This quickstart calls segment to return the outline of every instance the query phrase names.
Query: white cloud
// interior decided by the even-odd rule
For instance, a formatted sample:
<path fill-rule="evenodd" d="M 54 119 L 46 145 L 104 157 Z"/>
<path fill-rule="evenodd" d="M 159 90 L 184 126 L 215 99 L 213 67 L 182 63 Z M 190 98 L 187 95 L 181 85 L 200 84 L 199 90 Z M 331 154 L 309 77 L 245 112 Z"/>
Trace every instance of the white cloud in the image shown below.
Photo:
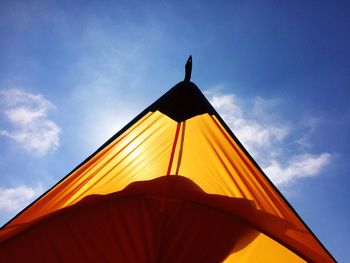
<path fill-rule="evenodd" d="M 27 205 L 36 197 L 42 192 L 42 187 L 38 186 L 34 188 L 27 186 L 23 185 L 11 188 L 4 188 L 0 187 L 0 211 L 7 212 L 13 212 L 17 211 L 21 209 Z"/>
<path fill-rule="evenodd" d="M 300 147 L 308 149 L 312 147 L 310 140 L 310 139 L 320 126 L 322 122 L 322 120 L 313 116 L 306 116 L 302 121 L 304 128 L 305 126 L 305 131 L 301 138 L 298 138 L 298 139 L 294 141 L 299 144 Z"/>
<path fill-rule="evenodd" d="M 48 111 L 55 108 L 55 106 L 41 95 L 35 95 L 18 88 L 14 88 L 1 91 L 0 96 L 2 104 L 1 111 L 11 125 L 12 130 L 4 129 L 0 130 L 0 135 L 5 136 L 14 140 L 28 151 L 39 155 L 43 155 L 50 151 L 55 150 L 59 145 L 59 138 L 60 128 L 56 123 L 49 119 L 47 115 Z"/>
<path fill-rule="evenodd" d="M 283 141 L 287 137 L 290 132 L 288 125 L 282 125 L 279 123 L 275 123 L 264 119 L 264 122 L 258 119 L 250 118 L 246 112 L 251 112 L 256 110 L 256 105 L 245 107 L 243 102 L 242 102 L 233 94 L 221 94 L 217 92 L 210 91 L 206 93 L 210 101 L 235 134 L 247 149 L 248 151 L 253 152 L 255 157 L 259 157 L 262 155 L 266 156 L 266 154 L 271 157 L 277 154 L 277 150 L 276 145 Z M 242 108 L 247 108 L 243 112 Z"/>
<path fill-rule="evenodd" d="M 304 177 L 314 176 L 320 173 L 322 169 L 329 164 L 331 157 L 330 153 L 322 153 L 312 155 L 305 151 L 306 147 L 303 147 L 302 152 L 291 151 L 290 144 L 300 145 L 301 143 L 311 146 L 307 134 L 301 134 L 300 139 L 292 141 L 290 138 L 293 132 L 289 124 L 280 120 L 276 120 L 276 111 L 273 101 L 269 101 L 259 97 L 251 101 L 244 101 L 233 94 L 223 94 L 217 90 L 212 90 L 205 92 L 210 101 L 237 137 L 262 167 L 265 172 L 274 183 L 278 185 L 285 185 L 299 178 Z M 285 162 L 286 158 L 290 161 Z"/>
<path fill-rule="evenodd" d="M 276 160 L 272 160 L 270 165 L 264 168 L 265 173 L 267 174 L 274 183 L 279 185 L 288 183 L 302 177 L 308 177 L 317 175 L 325 166 L 329 164 L 331 157 L 330 153 L 323 153 L 316 155 L 304 154 L 295 156 L 283 167 L 280 162 Z"/>

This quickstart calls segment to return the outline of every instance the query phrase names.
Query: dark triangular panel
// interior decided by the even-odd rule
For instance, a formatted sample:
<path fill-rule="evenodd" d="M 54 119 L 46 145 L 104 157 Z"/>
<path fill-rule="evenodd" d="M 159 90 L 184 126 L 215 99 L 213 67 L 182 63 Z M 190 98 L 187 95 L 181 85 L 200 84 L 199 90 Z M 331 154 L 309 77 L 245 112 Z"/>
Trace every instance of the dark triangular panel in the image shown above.
<path fill-rule="evenodd" d="M 208 107 L 208 104 L 203 95 L 195 84 L 191 82 L 184 81 L 179 83 L 170 90 L 163 96 L 154 104 L 150 107 L 150 111 L 159 111 L 176 121 L 180 122 L 193 117 L 199 115 L 206 113 L 210 114 L 214 114 L 212 107 Z"/>

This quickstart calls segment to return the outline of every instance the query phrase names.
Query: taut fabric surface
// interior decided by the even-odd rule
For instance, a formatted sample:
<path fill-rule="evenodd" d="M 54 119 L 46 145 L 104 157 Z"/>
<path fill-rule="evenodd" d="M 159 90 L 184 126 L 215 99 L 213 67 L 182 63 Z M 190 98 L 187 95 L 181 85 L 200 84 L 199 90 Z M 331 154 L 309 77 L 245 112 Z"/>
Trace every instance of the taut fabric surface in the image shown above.
<path fill-rule="evenodd" d="M 16 249 L 22 249 L 28 255 L 53 262 L 62 260 L 68 262 L 96 262 L 98 258 L 116 262 L 220 262 L 224 260 L 236 262 L 280 262 L 281 257 L 287 262 L 335 262 L 331 256 L 263 173 L 194 84 L 189 82 L 181 82 L 142 113 L 66 177 L 1 229 L 0 234 L 0 258 L 9 260 L 13 254 L 14 261 L 24 259 L 24 255 L 15 253 Z"/>

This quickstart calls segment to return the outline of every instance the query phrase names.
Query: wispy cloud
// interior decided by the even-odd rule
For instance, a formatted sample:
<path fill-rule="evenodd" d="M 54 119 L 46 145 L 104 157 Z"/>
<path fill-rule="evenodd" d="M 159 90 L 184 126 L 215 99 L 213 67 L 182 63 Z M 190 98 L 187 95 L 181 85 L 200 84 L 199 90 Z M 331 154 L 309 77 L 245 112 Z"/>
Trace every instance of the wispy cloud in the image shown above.
<path fill-rule="evenodd" d="M 278 154 L 280 149 L 276 146 L 283 142 L 290 133 L 290 129 L 288 125 L 279 123 L 269 120 L 249 117 L 248 111 L 250 114 L 257 109 L 255 102 L 248 106 L 234 94 L 223 94 L 217 91 L 207 91 L 206 94 L 212 104 L 218 111 L 222 117 L 234 132 L 236 136 L 240 139 L 248 151 L 252 152 L 257 159 L 261 156 L 267 156 L 272 157 Z M 260 105 L 262 99 L 259 97 Z M 258 115 L 262 115 L 261 111 Z"/>
<path fill-rule="evenodd" d="M 21 209 L 27 205 L 36 197 L 43 191 L 41 186 L 40 185 L 36 187 L 31 187 L 23 185 L 11 188 L 6 188 L 0 187 L 0 211 L 2 211 L 6 213 L 18 211 L 20 209 Z"/>
<path fill-rule="evenodd" d="M 262 167 L 265 172 L 276 185 L 285 185 L 294 181 L 299 178 L 318 175 L 322 169 L 329 164 L 332 155 L 328 153 L 312 154 L 305 151 L 310 148 L 309 134 L 298 134 L 300 139 L 292 140 L 294 129 L 291 129 L 291 125 L 277 118 L 270 118 L 269 115 L 275 116 L 276 109 L 274 109 L 273 102 L 260 98 L 256 98 L 251 101 L 245 101 L 239 98 L 234 94 L 224 94 L 217 89 L 213 89 L 206 92 L 209 100 L 242 143 Z M 290 144 L 295 144 L 295 146 L 306 145 L 309 147 L 302 147 L 302 151 L 291 151 Z M 266 112 L 267 108 L 272 113 Z"/>
<path fill-rule="evenodd" d="M 330 153 L 322 153 L 317 155 L 305 154 L 298 155 L 292 156 L 290 161 L 286 165 L 282 165 L 278 160 L 272 160 L 270 165 L 264 168 L 265 173 L 269 176 L 272 181 L 279 185 L 288 183 L 293 181 L 301 177 L 305 177 L 314 176 L 318 174 L 325 166 L 329 164 L 331 157 Z"/>
<path fill-rule="evenodd" d="M 2 105 L 1 109 L 1 113 L 7 120 L 11 127 L 4 129 L 0 129 L 0 135 L 5 136 L 15 141 L 26 150 L 41 156 L 55 149 L 59 146 L 59 139 L 60 129 L 58 125 L 47 117 L 48 111 L 55 108 L 54 104 L 49 101 L 41 95 L 35 95 L 33 94 L 18 88 L 13 88 L 0 91 L 0 100 Z"/>

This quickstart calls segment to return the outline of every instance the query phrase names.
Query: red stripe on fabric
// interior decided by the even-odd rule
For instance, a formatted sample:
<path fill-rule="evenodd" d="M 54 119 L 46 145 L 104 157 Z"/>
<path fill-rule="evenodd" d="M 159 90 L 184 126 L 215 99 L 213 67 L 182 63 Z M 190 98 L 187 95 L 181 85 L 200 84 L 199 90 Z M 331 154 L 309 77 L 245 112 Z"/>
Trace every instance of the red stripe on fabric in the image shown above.
<path fill-rule="evenodd" d="M 176 148 L 176 146 L 178 138 L 181 125 L 181 123 L 177 123 L 176 131 L 174 140 L 171 153 L 168 167 L 167 174 L 168 175 L 170 175 L 171 170 L 173 161 Z"/>
<path fill-rule="evenodd" d="M 177 125 L 174 139 L 171 153 L 168 167 L 166 175 L 169 176 L 171 171 L 172 165 L 174 158 L 176 147 L 177 142 L 181 125 L 181 123 L 177 123 Z M 164 212 L 164 208 L 165 198 L 168 186 L 168 180 L 166 180 L 165 183 L 165 185 L 163 189 L 163 193 L 161 203 L 161 207 L 160 209 L 161 213 Z"/>
<path fill-rule="evenodd" d="M 176 172 L 175 171 L 175 175 L 178 175 L 182 159 L 183 152 L 184 142 L 185 133 L 186 121 L 183 121 L 182 124 L 182 129 L 180 141 L 180 147 L 178 156 Z"/>

